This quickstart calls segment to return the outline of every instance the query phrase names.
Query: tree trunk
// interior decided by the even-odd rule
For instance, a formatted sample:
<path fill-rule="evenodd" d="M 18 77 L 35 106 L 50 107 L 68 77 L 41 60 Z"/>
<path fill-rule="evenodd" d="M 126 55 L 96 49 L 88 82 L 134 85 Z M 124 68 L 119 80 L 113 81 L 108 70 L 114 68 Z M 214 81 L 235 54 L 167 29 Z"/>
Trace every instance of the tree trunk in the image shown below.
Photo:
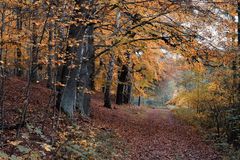
<path fill-rule="evenodd" d="M 90 86 L 91 90 L 95 90 L 95 78 L 96 74 L 94 73 L 96 73 L 95 68 L 95 62 L 96 61 L 92 60 L 91 59 L 90 64 L 89 66 L 91 70 L 90 79 Z M 89 42 L 92 43 L 94 42 Z M 93 50 L 92 52 L 94 52 Z"/>
<path fill-rule="evenodd" d="M 64 33 L 64 29 L 62 28 L 56 23 L 55 26 L 56 33 L 54 34 L 57 34 L 60 40 L 58 44 L 55 46 L 56 48 L 57 53 L 61 55 L 62 56 L 56 57 L 56 59 L 60 64 L 61 65 L 57 65 L 56 72 L 56 84 L 57 84 L 56 88 L 57 92 L 56 106 L 59 110 L 60 108 L 61 99 L 63 92 L 64 88 L 64 84 L 66 84 L 67 80 L 67 76 L 69 73 L 68 67 L 69 59 L 67 55 L 63 58 L 62 52 L 63 53 L 65 49 L 64 44 L 64 40 L 65 38 Z M 61 64 L 64 61 L 67 63 Z"/>
<path fill-rule="evenodd" d="M 75 46 L 68 46 L 67 49 L 67 54 L 68 54 L 65 61 L 67 61 L 67 62 L 61 69 L 60 75 L 61 81 L 65 86 L 63 90 L 60 90 L 60 93 L 58 94 L 58 98 L 60 102 L 60 106 L 63 110 L 64 112 L 68 114 L 68 116 L 72 117 L 75 109 L 76 103 L 77 81 L 79 66 L 79 59 L 81 59 L 82 55 L 82 47 L 80 44 L 80 50 L 77 46 L 77 44 L 73 45 Z M 84 27 L 74 26 L 76 25 L 72 25 L 70 26 L 69 37 L 71 39 L 79 40 L 81 39 L 80 35 L 84 35 Z M 70 57 L 76 57 L 76 53 L 77 54 L 77 58 L 73 59 Z"/>
<path fill-rule="evenodd" d="M 132 83 L 131 81 L 132 77 L 131 73 L 133 68 L 130 68 L 131 64 L 130 55 L 131 57 L 130 53 L 126 53 L 126 57 L 128 61 L 128 63 L 127 64 L 123 64 L 122 69 L 121 73 L 120 71 L 120 76 L 118 77 L 119 85 L 118 83 L 117 98 L 116 103 L 120 105 L 124 103 L 127 104 L 131 103 L 130 102 L 132 89 Z M 133 66 L 134 68 L 134 65 Z"/>
<path fill-rule="evenodd" d="M 108 108 L 111 108 L 111 94 L 110 94 L 113 77 L 114 69 L 114 55 L 112 54 L 110 54 L 110 59 L 108 67 L 107 77 L 106 80 L 105 85 L 104 100 L 104 106 Z"/>
<path fill-rule="evenodd" d="M 75 109 L 79 109 L 82 115 L 88 116 L 90 112 L 90 91 L 92 86 L 91 81 L 91 76 L 94 72 L 94 68 L 93 62 L 89 60 L 94 58 L 94 54 L 93 39 L 93 35 L 94 27 L 93 24 L 83 25 L 79 26 L 73 25 L 70 26 L 69 35 L 68 39 L 73 39 L 80 44 L 74 44 L 71 48 L 72 44 L 68 45 L 67 50 L 67 59 L 66 57 L 68 63 L 61 68 L 60 67 L 58 75 L 60 82 L 66 84 L 64 89 L 59 89 L 58 98 L 57 102 L 64 111 L 71 117 Z M 90 18 L 91 11 L 84 7 L 75 11 L 77 13 L 82 12 L 86 19 Z M 76 3 L 80 6 L 86 3 L 93 4 L 93 1 L 87 0 L 76 0 Z M 78 18 L 79 14 L 75 14 L 78 16 L 73 18 Z M 69 74 L 68 78 L 65 77 Z M 69 67 L 71 69 L 69 72 Z"/>
<path fill-rule="evenodd" d="M 138 101 L 138 106 L 141 106 L 141 96 L 139 96 Z"/>
<path fill-rule="evenodd" d="M 23 68 L 21 64 L 21 59 L 22 55 L 21 48 L 21 44 L 19 44 L 17 45 L 16 54 L 16 76 L 20 76 L 18 77 L 22 76 L 23 72 Z M 16 27 L 19 33 L 21 31 L 22 27 L 21 11 L 21 8 L 19 7 L 18 6 L 16 10 L 17 18 L 16 23 Z"/>
<path fill-rule="evenodd" d="M 239 80 L 240 76 L 239 77 L 240 73 L 240 53 L 239 55 L 240 47 L 240 19 L 239 21 L 240 17 L 240 2 L 238 2 L 238 6 L 237 10 L 238 16 L 238 50 L 237 55 L 236 59 L 237 58 L 236 62 L 237 64 L 236 63 L 237 67 L 237 76 L 238 74 L 237 79 L 238 79 L 237 84 L 237 95 L 238 99 L 237 97 L 237 103 L 239 104 L 237 104 L 240 111 L 240 84 Z"/>
<path fill-rule="evenodd" d="M 84 116 L 89 116 L 90 114 L 90 100 L 91 96 L 90 92 L 92 88 L 92 82 L 91 75 L 95 74 L 94 73 L 94 66 L 91 58 L 94 57 L 93 35 L 94 28 L 95 27 L 91 24 L 87 26 L 84 38 L 83 37 L 83 42 L 85 42 L 84 46 L 82 52 L 83 50 L 82 56 L 82 60 L 80 60 L 81 67 L 80 70 L 78 86 L 77 101 L 77 108 L 82 112 L 80 113 Z"/>
<path fill-rule="evenodd" d="M 47 87 L 52 89 L 53 85 L 52 87 L 53 83 L 52 85 L 53 81 L 53 75 L 52 64 L 53 56 L 54 56 L 52 52 L 53 48 L 52 42 L 53 38 L 53 32 L 52 25 L 50 25 L 49 30 L 48 45 L 48 57 L 47 72 L 48 77 L 47 82 Z"/>
<path fill-rule="evenodd" d="M 123 65 L 122 68 L 122 70 L 118 72 L 118 84 L 117 91 L 116 100 L 116 104 L 121 105 L 124 103 L 125 95 L 124 91 L 126 91 L 125 88 L 127 81 L 128 71 L 128 67 L 127 65 Z"/>
<path fill-rule="evenodd" d="M 69 117 L 72 117 L 75 109 L 76 103 L 76 86 L 77 80 L 76 82 L 77 73 L 77 69 L 79 68 L 74 67 L 76 68 L 72 68 L 69 75 L 69 79 L 67 81 L 66 87 L 64 89 L 60 105 L 64 112 L 67 113 Z"/>
<path fill-rule="evenodd" d="M 36 82 L 38 79 L 38 52 L 37 45 L 38 41 L 37 43 L 37 38 L 38 36 L 36 32 L 37 28 L 35 23 L 33 23 L 32 30 L 32 45 L 33 45 L 31 53 L 32 53 L 31 56 L 32 65 L 31 69 L 30 73 L 31 71 L 31 80 L 32 82 Z"/>
<path fill-rule="evenodd" d="M 132 86 L 131 81 L 130 83 L 129 80 L 125 86 L 124 97 L 124 102 L 125 104 L 129 104 L 130 103 L 131 97 Z"/>
<path fill-rule="evenodd" d="M 1 62 L 2 60 L 3 54 L 3 42 L 4 44 L 3 40 L 3 36 L 5 29 L 5 10 L 3 5 L 3 10 L 1 14 L 1 25 L 2 23 L 1 27 L 1 31 L 0 36 L 1 40 L 0 49 L 0 60 Z M 0 67 L 2 67 L 3 63 L 2 65 L 2 62 L 0 63 Z"/>

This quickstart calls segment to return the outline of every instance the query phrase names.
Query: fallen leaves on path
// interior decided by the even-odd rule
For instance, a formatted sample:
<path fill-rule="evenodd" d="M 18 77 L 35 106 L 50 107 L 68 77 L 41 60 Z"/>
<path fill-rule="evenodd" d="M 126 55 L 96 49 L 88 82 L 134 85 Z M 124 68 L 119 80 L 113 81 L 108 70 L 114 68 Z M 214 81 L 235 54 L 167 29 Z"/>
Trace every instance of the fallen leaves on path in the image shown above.
<path fill-rule="evenodd" d="M 93 120 L 96 125 L 101 126 L 108 129 L 112 129 L 116 130 L 119 135 L 127 142 L 129 149 L 129 153 L 126 159 L 139 160 L 216 160 L 221 159 L 219 155 L 211 146 L 204 142 L 202 137 L 191 127 L 179 123 L 173 118 L 172 114 L 169 110 L 165 109 L 156 109 L 138 108 L 130 106 L 114 106 L 115 109 L 107 109 L 103 107 L 94 101 L 92 106 L 95 106 L 93 110 Z"/>

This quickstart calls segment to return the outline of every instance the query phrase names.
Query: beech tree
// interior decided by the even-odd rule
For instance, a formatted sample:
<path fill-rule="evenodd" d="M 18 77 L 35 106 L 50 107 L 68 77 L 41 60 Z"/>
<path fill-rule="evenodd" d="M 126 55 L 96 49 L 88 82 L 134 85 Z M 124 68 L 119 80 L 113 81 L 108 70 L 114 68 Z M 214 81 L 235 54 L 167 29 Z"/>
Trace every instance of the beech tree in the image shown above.
<path fill-rule="evenodd" d="M 68 38 L 69 39 L 68 44 L 66 51 L 66 55 L 65 60 L 67 62 L 63 67 L 62 72 L 58 72 L 61 76 L 60 82 L 66 85 L 63 89 L 59 91 L 58 101 L 59 107 L 63 108 L 63 109 L 68 115 L 72 117 L 74 110 L 79 109 L 83 115 L 89 115 L 90 96 L 91 82 L 90 78 L 93 73 L 93 69 L 92 62 L 89 60 L 94 56 L 93 39 L 93 24 L 88 22 L 88 21 L 92 19 L 92 14 L 94 10 L 93 7 L 93 1 L 75 1 L 75 8 L 73 16 L 73 24 L 70 26 Z M 87 10 L 87 7 L 92 8 Z M 83 20 L 81 23 L 81 18 Z"/>

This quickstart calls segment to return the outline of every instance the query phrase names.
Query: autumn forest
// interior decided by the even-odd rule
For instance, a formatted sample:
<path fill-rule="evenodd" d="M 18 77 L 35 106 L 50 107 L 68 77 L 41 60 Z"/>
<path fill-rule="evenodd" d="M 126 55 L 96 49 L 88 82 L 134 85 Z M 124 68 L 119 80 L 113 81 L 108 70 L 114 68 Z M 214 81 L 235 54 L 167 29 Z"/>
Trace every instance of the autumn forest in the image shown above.
<path fill-rule="evenodd" d="M 133 160 L 240 160 L 240 13 L 240 0 L 234 0 L 0 0 L 0 160 Z"/>

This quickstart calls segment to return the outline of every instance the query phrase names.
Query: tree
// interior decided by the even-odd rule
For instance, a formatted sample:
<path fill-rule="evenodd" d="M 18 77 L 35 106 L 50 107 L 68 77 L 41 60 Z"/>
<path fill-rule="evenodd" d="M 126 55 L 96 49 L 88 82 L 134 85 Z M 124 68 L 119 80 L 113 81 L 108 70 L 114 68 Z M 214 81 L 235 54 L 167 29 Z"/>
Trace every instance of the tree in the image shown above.
<path fill-rule="evenodd" d="M 89 115 L 90 96 L 89 91 L 91 87 L 90 79 L 93 72 L 92 63 L 90 60 L 94 55 L 93 42 L 93 24 L 89 23 L 92 16 L 93 9 L 89 9 L 86 7 L 93 7 L 93 1 L 84 0 L 82 1 L 75 1 L 76 5 L 72 21 L 74 23 L 70 27 L 68 36 L 69 42 L 68 42 L 66 59 L 67 63 L 63 67 L 59 73 L 61 76 L 60 82 L 62 83 L 66 82 L 65 85 L 66 85 L 63 89 L 59 91 L 58 99 L 58 103 L 63 110 L 71 117 L 73 116 L 73 113 L 76 108 L 80 110 L 83 115 Z M 87 20 L 82 22 L 78 20 L 82 18 Z"/>

